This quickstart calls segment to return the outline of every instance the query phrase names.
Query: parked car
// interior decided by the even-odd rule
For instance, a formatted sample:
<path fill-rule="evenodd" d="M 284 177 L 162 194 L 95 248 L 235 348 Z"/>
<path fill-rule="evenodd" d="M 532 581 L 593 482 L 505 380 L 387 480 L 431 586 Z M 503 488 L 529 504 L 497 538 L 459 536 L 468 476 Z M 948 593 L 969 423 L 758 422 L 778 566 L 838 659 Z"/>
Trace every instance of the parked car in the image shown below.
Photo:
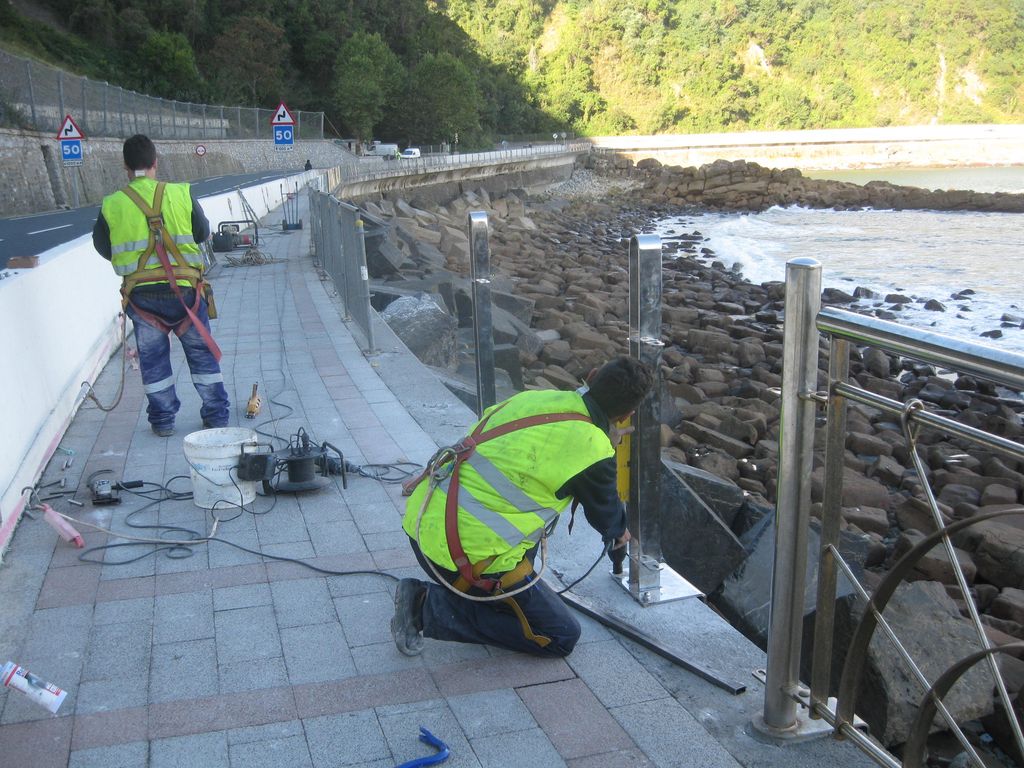
<path fill-rule="evenodd" d="M 386 160 L 400 156 L 398 145 L 391 143 L 383 143 L 375 141 L 363 152 L 367 156 L 373 156 L 382 157 Z"/>
<path fill-rule="evenodd" d="M 412 159 L 421 157 L 421 152 L 419 148 L 409 147 L 404 150 L 401 154 L 401 157 L 405 159 Z"/>

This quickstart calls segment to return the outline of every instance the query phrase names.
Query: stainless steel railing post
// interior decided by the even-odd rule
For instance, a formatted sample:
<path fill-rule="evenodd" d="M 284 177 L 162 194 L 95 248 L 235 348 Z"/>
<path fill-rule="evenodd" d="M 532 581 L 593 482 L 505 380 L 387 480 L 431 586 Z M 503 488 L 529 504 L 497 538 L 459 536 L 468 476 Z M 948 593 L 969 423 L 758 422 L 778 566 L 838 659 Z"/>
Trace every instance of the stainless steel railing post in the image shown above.
<path fill-rule="evenodd" d="M 660 442 L 661 404 L 660 363 L 664 345 L 661 339 L 662 307 L 662 245 L 659 235 L 633 235 L 629 244 L 630 303 L 629 308 L 629 355 L 651 366 L 655 376 L 654 386 L 637 408 L 633 420 L 634 432 L 630 441 L 629 494 L 627 508 L 627 525 L 633 537 L 628 546 L 629 562 L 628 575 L 618 580 L 636 601 L 647 606 L 700 595 L 698 590 L 662 561 L 661 534 L 661 473 Z"/>
<path fill-rule="evenodd" d="M 783 359 L 782 406 L 775 530 L 775 552 L 771 598 L 763 722 L 767 729 L 783 732 L 797 725 L 797 704 L 792 695 L 798 688 L 804 601 L 806 586 L 807 541 L 813 457 L 815 402 L 809 397 L 817 386 L 818 338 L 816 317 L 820 307 L 821 265 L 813 258 L 797 258 L 787 262 Z"/>
<path fill-rule="evenodd" d="M 482 416 L 484 410 L 496 403 L 495 361 L 490 284 L 489 243 L 489 229 L 487 213 L 483 211 L 471 211 L 468 216 L 470 235 L 470 252 L 472 297 L 477 387 L 477 413 Z"/>
<path fill-rule="evenodd" d="M 364 223 L 357 213 L 355 222 L 357 245 L 357 256 L 361 290 L 363 302 L 362 306 L 365 323 L 364 329 L 368 345 L 367 354 L 375 354 L 375 349 L 372 321 L 371 294 L 369 280 L 366 256 Z"/>

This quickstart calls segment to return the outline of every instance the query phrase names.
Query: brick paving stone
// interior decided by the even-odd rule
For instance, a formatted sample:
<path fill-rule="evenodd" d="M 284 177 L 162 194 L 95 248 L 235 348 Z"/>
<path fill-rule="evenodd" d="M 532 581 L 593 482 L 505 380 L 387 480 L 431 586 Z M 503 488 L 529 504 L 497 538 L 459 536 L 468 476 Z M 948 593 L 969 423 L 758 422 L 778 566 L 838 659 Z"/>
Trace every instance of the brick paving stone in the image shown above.
<path fill-rule="evenodd" d="M 356 575 L 329 576 L 325 579 L 332 597 L 337 597 L 387 591 L 386 584 L 387 579 L 370 574 L 354 574 Z M 367 568 L 373 568 L 372 560 L 367 553 L 364 562 Z"/>
<path fill-rule="evenodd" d="M 310 524 L 308 528 L 310 539 L 318 556 L 326 556 L 335 554 L 358 553 L 367 551 L 367 544 L 354 523 L 347 520 L 340 520 L 335 522 Z"/>
<path fill-rule="evenodd" d="M 447 703 L 468 738 L 473 739 L 512 732 L 523 731 L 537 728 L 537 723 L 517 693 L 511 689 L 502 689 L 447 698 Z"/>
<path fill-rule="evenodd" d="M 69 717 L 51 718 L 45 720 L 0 726 L 0 752 L 3 756 L 4 765 L 38 768 L 66 768 L 70 747 L 73 720 Z"/>
<path fill-rule="evenodd" d="M 257 726 L 229 730 L 227 733 L 229 746 L 241 744 L 266 741 L 276 739 L 280 739 L 297 736 L 304 737 L 304 730 L 300 720 L 289 720 Z"/>
<path fill-rule="evenodd" d="M 50 568 L 47 572 L 36 605 L 38 609 L 52 608 L 94 602 L 99 582 L 99 569 L 94 566 L 88 569 L 76 567 Z"/>
<path fill-rule="evenodd" d="M 418 740 L 419 728 L 424 726 L 449 747 L 451 753 L 445 765 L 456 766 L 463 768 L 480 768 L 480 764 L 458 722 L 444 700 L 436 699 L 403 704 L 380 706 L 376 708 L 377 716 L 391 750 L 397 762 L 433 755 L 436 751 Z M 524 761 L 523 765 L 531 765 Z"/>
<path fill-rule="evenodd" d="M 655 768 L 656 764 L 651 761 L 639 748 L 634 748 L 576 758 L 567 761 L 567 767 L 572 768 Z"/>
<path fill-rule="evenodd" d="M 296 686 L 292 688 L 298 713 L 303 719 L 322 715 L 353 711 L 386 704 L 420 701 L 439 697 L 439 691 L 431 678 L 423 669 L 411 669 L 400 672 L 352 678 L 338 682 Z"/>
<path fill-rule="evenodd" d="M 399 550 L 409 547 L 409 538 L 405 532 L 400 527 L 390 531 L 375 533 L 366 533 L 363 537 L 367 547 L 371 552 L 397 550 Z"/>
<path fill-rule="evenodd" d="M 533 716 L 563 758 L 567 759 L 631 748 L 635 745 L 628 735 L 581 680 L 573 679 L 553 683 L 518 688 L 518 693 Z"/>
<path fill-rule="evenodd" d="M 227 611 L 219 611 L 214 614 L 215 619 L 218 661 L 223 664 L 241 661 L 254 661 L 267 658 L 281 657 L 282 653 L 275 617 L 271 606 L 255 606 L 250 608 L 244 608 Z"/>
<path fill-rule="evenodd" d="M 319 682 L 344 679 L 356 675 L 356 670 L 339 622 L 286 628 L 281 630 L 281 641 L 287 666 L 289 683 L 294 684 Z"/>
<path fill-rule="evenodd" d="M 245 661 L 218 665 L 219 690 L 221 694 L 234 693 L 270 688 L 286 686 L 288 682 L 286 663 L 283 657 L 276 658 L 262 659 L 257 662 Z"/>
<path fill-rule="evenodd" d="M 312 542 L 308 541 L 304 541 L 276 544 L 265 544 L 261 546 L 261 552 L 268 556 L 267 562 L 272 562 L 269 557 L 280 557 L 304 561 L 313 559 L 317 554 Z"/>
<path fill-rule="evenodd" d="M 68 768 L 149 768 L 149 746 L 147 742 L 133 742 L 107 747 L 100 747 L 72 752 L 68 764 Z"/>
<path fill-rule="evenodd" d="M 158 595 L 155 599 L 155 610 L 153 630 L 154 643 L 163 643 L 210 638 L 214 637 L 213 603 L 211 590 L 207 589 L 200 592 L 194 592 Z"/>
<path fill-rule="evenodd" d="M 418 566 L 418 564 L 410 546 L 402 546 L 394 549 L 383 550 L 372 553 L 374 563 L 377 569 L 387 571 L 392 571 L 398 568 Z"/>
<path fill-rule="evenodd" d="M 489 690 L 536 685 L 575 678 L 574 672 L 560 659 L 543 659 L 514 654 L 505 657 L 474 660 L 432 668 L 429 673 L 445 696 L 451 696 Z"/>
<path fill-rule="evenodd" d="M 150 746 L 151 752 L 150 768 L 216 768 L 230 768 L 226 733 L 203 733 L 202 734 L 160 739 L 154 740 Z"/>
<path fill-rule="evenodd" d="M 610 713 L 632 737 L 640 748 L 658 765 L 670 765 L 681 754 L 685 754 L 690 764 L 708 768 L 740 768 L 740 763 L 683 707 L 672 696 L 659 700 L 651 700 L 611 709 Z M 672 728 L 665 728 L 664 723 L 672 723 Z"/>
<path fill-rule="evenodd" d="M 272 739 L 251 743 L 242 743 L 229 746 L 229 756 L 231 768 L 298 768 L 312 768 L 313 764 L 305 736 L 301 735 Z"/>
<path fill-rule="evenodd" d="M 218 693 L 217 661 L 215 644 L 212 639 L 201 639 L 153 645 L 150 675 L 150 701 L 157 702 L 203 697 Z"/>
<path fill-rule="evenodd" d="M 664 698 L 667 694 L 661 684 L 615 639 L 609 641 L 588 643 L 577 646 L 572 655 L 567 660 L 569 665 L 589 687 L 605 707 L 610 708 L 638 702 Z"/>
<path fill-rule="evenodd" d="M 303 719 L 306 738 L 314 768 L 335 768 L 339 766 L 393 758 L 373 709 L 332 715 Z"/>
<path fill-rule="evenodd" d="M 200 699 L 153 704 L 149 708 L 149 733 L 151 739 L 228 730 L 296 719 L 297 714 L 291 690 L 287 688 L 269 688 L 250 691 L 245 696 L 226 694 Z"/>
<path fill-rule="evenodd" d="M 149 624 L 116 624 L 94 626 L 90 640 L 82 676 L 83 681 L 110 679 L 129 677 L 143 677 L 148 674 L 153 631 Z"/>
<path fill-rule="evenodd" d="M 399 652 L 392 641 L 361 646 L 349 650 L 357 675 L 376 675 L 423 667 L 425 661 L 423 657 L 409 657 Z"/>
<path fill-rule="evenodd" d="M 270 583 L 274 610 L 279 628 L 293 627 L 311 624 L 322 624 L 335 621 L 337 617 L 325 579 L 321 577 L 300 579 Z"/>
<path fill-rule="evenodd" d="M 74 718 L 74 727 L 71 746 L 75 750 L 80 750 L 132 742 L 146 739 L 148 732 L 148 706 L 141 706 L 128 709 L 120 709 L 112 711 L 85 715 L 79 715 Z"/>
<path fill-rule="evenodd" d="M 549 768 L 565 768 L 566 764 L 540 728 L 513 733 L 501 733 L 490 736 L 479 737 L 471 741 L 471 746 L 482 768 L 506 768 L 511 755 L 515 755 L 515 759 L 519 764 Z"/>
<path fill-rule="evenodd" d="M 352 505 L 351 510 L 352 517 L 359 531 L 364 535 L 376 533 L 402 531 L 402 513 L 389 501 L 381 501 L 367 504 L 363 503 Z"/>
<path fill-rule="evenodd" d="M 334 598 L 334 603 L 349 646 L 354 647 L 391 640 L 390 626 L 389 622 L 394 613 L 394 604 L 390 595 L 382 592 Z"/>
<path fill-rule="evenodd" d="M 257 529 L 260 545 L 275 544 L 305 541 L 309 539 L 304 520 L 298 510 L 280 511 L 276 510 L 263 517 L 257 518 Z"/>
<path fill-rule="evenodd" d="M 154 599 L 150 597 L 133 598 L 96 603 L 93 619 L 94 625 L 128 623 L 151 623 L 154 615 Z"/>
<path fill-rule="evenodd" d="M 269 583 L 256 583 L 213 589 L 213 603 L 215 611 L 226 610 L 272 604 L 272 597 Z"/>
<path fill-rule="evenodd" d="M 81 682 L 78 687 L 75 709 L 75 715 L 85 715 L 143 706 L 147 705 L 149 694 L 149 675 L 137 675 L 109 679 Z"/>
<path fill-rule="evenodd" d="M 100 580 L 96 596 L 97 605 L 103 602 L 145 597 L 152 597 L 155 593 L 155 586 L 156 580 L 154 576 L 149 576 L 138 578 L 129 578 L 113 580 Z"/>

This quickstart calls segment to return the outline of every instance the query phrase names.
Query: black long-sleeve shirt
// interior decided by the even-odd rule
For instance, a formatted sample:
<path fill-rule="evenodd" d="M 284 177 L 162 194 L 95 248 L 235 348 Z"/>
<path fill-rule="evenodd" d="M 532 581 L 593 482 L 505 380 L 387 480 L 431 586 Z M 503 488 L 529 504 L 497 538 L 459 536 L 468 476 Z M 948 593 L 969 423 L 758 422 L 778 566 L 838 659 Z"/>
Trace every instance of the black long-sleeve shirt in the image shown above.
<path fill-rule="evenodd" d="M 619 539 L 628 527 L 625 508 L 618 495 L 616 480 L 617 470 L 615 458 L 611 457 L 597 462 L 568 480 L 555 494 L 560 498 L 573 497 L 582 506 L 588 523 L 601 534 L 604 541 Z M 582 396 L 594 425 L 607 432 L 610 426 L 609 418 L 588 393 Z"/>
<path fill-rule="evenodd" d="M 100 211 L 92 232 L 93 245 L 97 252 L 109 261 L 112 257 L 109 225 Z M 210 224 L 198 200 L 192 195 L 192 204 L 191 223 L 193 237 L 196 243 L 202 243 L 210 237 Z"/>

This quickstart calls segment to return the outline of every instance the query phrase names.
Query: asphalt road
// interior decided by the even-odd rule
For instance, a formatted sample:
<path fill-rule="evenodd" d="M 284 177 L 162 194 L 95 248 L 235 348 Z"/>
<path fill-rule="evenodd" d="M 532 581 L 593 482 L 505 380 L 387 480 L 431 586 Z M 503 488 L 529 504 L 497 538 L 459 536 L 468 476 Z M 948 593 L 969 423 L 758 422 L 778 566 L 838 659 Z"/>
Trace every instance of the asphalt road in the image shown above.
<path fill-rule="evenodd" d="M 0 269 L 4 268 L 10 257 L 35 255 L 91 232 L 99 211 L 99 205 L 68 210 L 43 213 L 0 219 Z M 214 177 L 192 182 L 192 186 L 195 196 L 200 198 L 233 190 L 237 187 L 244 187 L 256 185 L 296 173 L 291 171 L 262 172 Z"/>

